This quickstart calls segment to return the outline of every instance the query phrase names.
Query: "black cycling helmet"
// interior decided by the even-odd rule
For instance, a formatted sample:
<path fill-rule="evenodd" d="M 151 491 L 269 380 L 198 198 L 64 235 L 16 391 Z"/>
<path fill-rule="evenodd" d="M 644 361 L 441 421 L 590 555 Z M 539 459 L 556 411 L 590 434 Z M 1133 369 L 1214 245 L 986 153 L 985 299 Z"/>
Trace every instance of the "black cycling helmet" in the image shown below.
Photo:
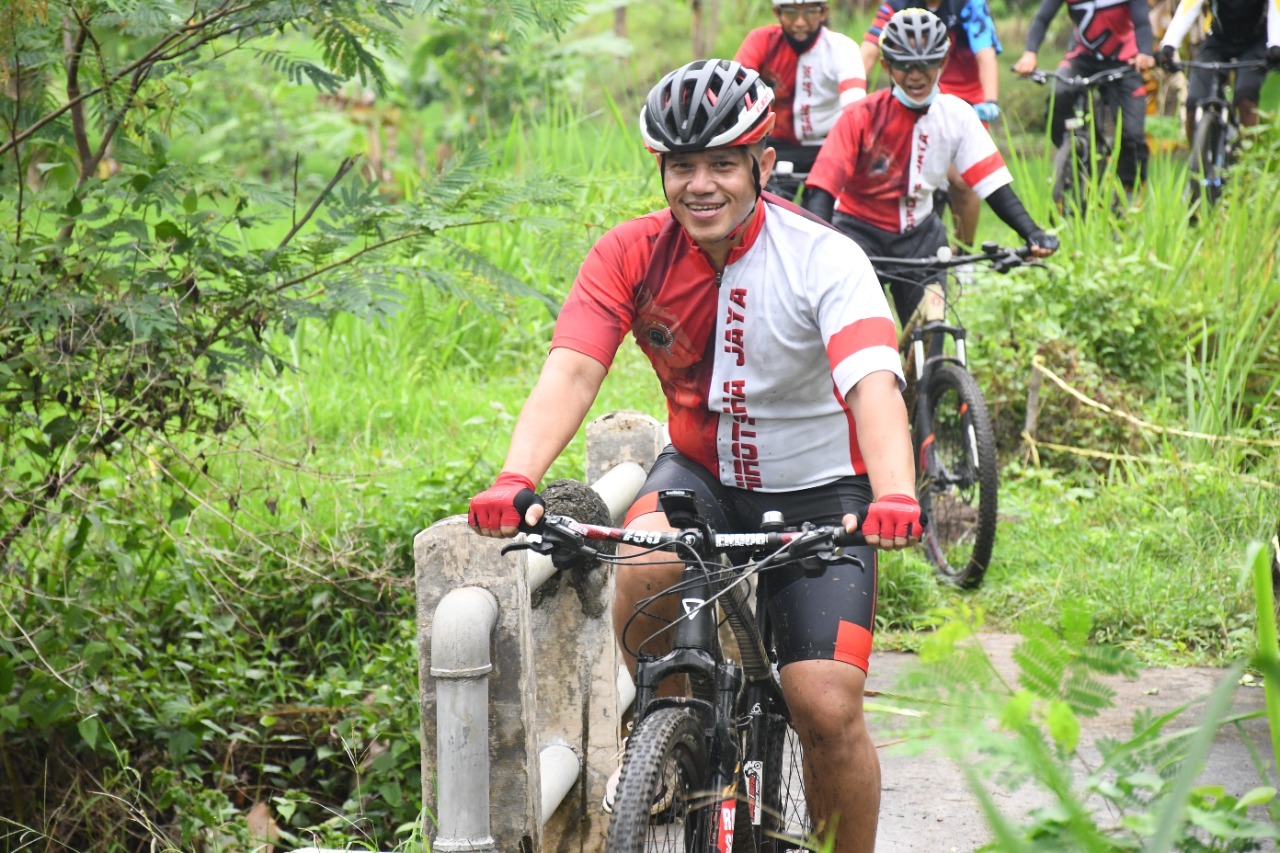
<path fill-rule="evenodd" d="M 919 8 L 909 8 L 896 12 L 885 25 L 880 35 L 879 46 L 885 57 L 892 62 L 939 62 L 947 56 L 950 46 L 950 42 L 946 25 L 938 16 L 927 10 Z"/>
<path fill-rule="evenodd" d="M 654 153 L 693 152 L 717 147 L 750 145 L 764 138 L 773 127 L 773 92 L 761 79 L 757 72 L 731 60 L 710 59 L 694 61 L 665 75 L 649 93 L 640 115 L 640 128 L 646 147 Z"/>

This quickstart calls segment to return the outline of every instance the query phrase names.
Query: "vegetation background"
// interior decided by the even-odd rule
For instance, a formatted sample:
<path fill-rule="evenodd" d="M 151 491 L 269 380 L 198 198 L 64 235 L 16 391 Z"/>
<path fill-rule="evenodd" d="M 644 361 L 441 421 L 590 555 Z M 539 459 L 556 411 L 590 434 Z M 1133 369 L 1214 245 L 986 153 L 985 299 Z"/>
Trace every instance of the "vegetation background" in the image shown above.
<path fill-rule="evenodd" d="M 498 473 L 510 428 L 541 363 L 557 307 L 590 243 L 615 223 L 662 205 L 659 182 L 633 128 L 638 100 L 659 75 L 696 50 L 730 56 L 747 30 L 772 19 L 764 0 L 705 3 L 384 3 L 356 0 L 174 4 L 165 0 L 15 0 L 0 11 L 0 281 L 0 405 L 0 847 L 6 850 L 249 850 L 264 832 L 288 844 L 419 849 L 421 825 L 411 540 L 422 527 L 458 511 Z M 977 371 L 997 419 L 1004 464 L 997 559 L 982 590 L 964 595 L 939 587 L 915 552 L 883 560 L 877 630 L 881 645 L 918 648 L 951 613 L 1007 630 L 1031 623 L 1119 647 L 1146 664 L 1225 663 L 1245 658 L 1257 644 L 1253 581 L 1241 570 L 1250 541 L 1269 538 L 1278 518 L 1280 134 L 1273 119 L 1250 143 L 1221 206 L 1189 218 L 1180 151 L 1157 155 L 1146 190 L 1124 217 L 1102 204 L 1085 219 L 1055 220 L 1064 248 L 1045 269 L 975 282 L 961 302 Z M 1035 219 L 1050 222 L 1042 91 L 1011 76 L 1030 9 L 996 3 L 1004 50 L 999 138 Z M 662 399 L 637 350 L 626 347 L 592 415 L 626 407 L 662 416 Z M 1035 358 L 1082 396 L 1044 379 L 1034 437 L 1023 433 Z M 833 25 L 859 38 L 872 11 L 836 2 Z M 576 441 L 548 476 L 582 476 L 583 446 Z M 979 236 L 1008 243 L 1015 237 L 987 212 Z M 1041 64 L 1055 60 L 1069 30 L 1062 15 Z M 1263 106 L 1275 112 L 1280 91 L 1273 77 Z"/>

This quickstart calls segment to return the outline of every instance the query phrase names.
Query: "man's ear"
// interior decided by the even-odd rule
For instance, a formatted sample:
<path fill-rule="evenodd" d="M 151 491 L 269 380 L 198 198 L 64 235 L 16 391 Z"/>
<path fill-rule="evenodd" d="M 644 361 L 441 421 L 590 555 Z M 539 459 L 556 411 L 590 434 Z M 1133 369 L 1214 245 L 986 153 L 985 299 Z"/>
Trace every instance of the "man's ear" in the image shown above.
<path fill-rule="evenodd" d="M 759 165 L 761 173 L 761 185 L 762 187 L 768 183 L 777 157 L 776 150 L 770 146 L 766 146 L 763 151 L 759 159 Z"/>

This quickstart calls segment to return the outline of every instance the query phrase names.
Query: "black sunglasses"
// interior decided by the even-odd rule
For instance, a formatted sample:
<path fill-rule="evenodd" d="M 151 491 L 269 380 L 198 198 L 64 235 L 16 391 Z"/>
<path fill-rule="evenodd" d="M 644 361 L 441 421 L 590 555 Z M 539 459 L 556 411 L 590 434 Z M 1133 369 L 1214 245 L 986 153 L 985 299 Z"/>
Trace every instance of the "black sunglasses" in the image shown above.
<path fill-rule="evenodd" d="M 888 61 L 891 68 L 896 71 L 903 72 L 909 72 L 913 70 L 919 70 L 926 73 L 941 67 L 943 59 L 931 60 L 914 60 L 904 61 L 889 59 Z"/>

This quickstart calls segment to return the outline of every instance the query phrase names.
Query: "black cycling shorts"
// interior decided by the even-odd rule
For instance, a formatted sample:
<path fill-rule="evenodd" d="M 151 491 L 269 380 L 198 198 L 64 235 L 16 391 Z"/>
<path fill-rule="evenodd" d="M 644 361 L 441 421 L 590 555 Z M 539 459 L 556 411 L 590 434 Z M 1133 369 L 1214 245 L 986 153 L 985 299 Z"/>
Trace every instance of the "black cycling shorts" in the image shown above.
<path fill-rule="evenodd" d="M 862 562 L 840 558 L 817 569 L 789 566 L 760 573 L 777 650 L 779 667 L 800 660 L 839 660 L 868 671 L 877 595 L 877 556 L 874 548 L 863 546 L 844 549 Z M 668 446 L 656 461 L 627 516 L 627 520 L 659 510 L 657 494 L 660 490 L 677 488 L 693 490 L 700 514 L 716 532 L 758 532 L 764 511 L 781 511 L 788 527 L 807 521 L 822 525 L 837 525 L 847 512 L 863 516 L 873 496 L 867 476 L 850 476 L 826 485 L 793 492 L 759 492 L 725 486 L 700 465 Z"/>

